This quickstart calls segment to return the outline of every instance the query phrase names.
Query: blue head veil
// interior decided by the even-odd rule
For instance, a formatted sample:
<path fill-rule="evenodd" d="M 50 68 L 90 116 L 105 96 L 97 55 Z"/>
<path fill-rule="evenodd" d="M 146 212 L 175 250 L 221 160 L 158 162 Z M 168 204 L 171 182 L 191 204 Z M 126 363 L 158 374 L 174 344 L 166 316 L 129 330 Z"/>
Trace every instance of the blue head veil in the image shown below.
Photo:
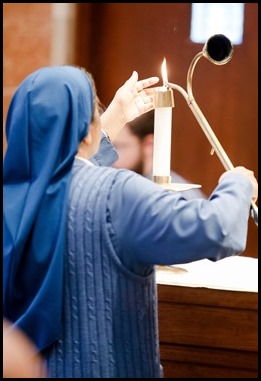
<path fill-rule="evenodd" d="M 59 337 L 61 324 L 63 275 L 63 254 L 65 239 L 65 227 L 68 193 L 70 182 L 72 165 L 80 142 L 88 132 L 93 112 L 93 90 L 89 80 L 82 70 L 68 66 L 42 68 L 28 76 L 22 83 L 16 92 L 10 104 L 6 122 L 7 151 L 4 158 L 3 173 L 3 198 L 3 233 L 4 243 L 3 252 L 4 258 L 3 267 L 4 283 L 3 294 L 4 316 L 13 322 L 28 334 L 40 350 Z"/>

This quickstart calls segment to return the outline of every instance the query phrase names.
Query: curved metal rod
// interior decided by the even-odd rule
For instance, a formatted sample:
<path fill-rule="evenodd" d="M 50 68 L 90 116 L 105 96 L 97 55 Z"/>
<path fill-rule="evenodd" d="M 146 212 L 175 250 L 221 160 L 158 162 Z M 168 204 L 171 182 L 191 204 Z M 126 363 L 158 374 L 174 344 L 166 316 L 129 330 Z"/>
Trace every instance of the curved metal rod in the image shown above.
<path fill-rule="evenodd" d="M 210 143 L 213 149 L 216 153 L 224 167 L 227 170 L 233 169 L 234 167 L 228 156 L 214 133 L 199 107 L 196 102 L 193 96 L 192 87 L 192 77 L 194 70 L 195 66 L 199 59 L 203 56 L 203 52 L 199 52 L 195 57 L 192 62 L 188 71 L 187 78 L 187 92 L 181 87 L 175 84 L 169 83 L 169 82 L 165 84 L 171 88 L 178 90 L 183 96 L 202 129 Z M 251 206 L 251 216 L 254 220 L 256 225 L 258 226 L 258 208 L 256 204 L 252 201 Z"/>

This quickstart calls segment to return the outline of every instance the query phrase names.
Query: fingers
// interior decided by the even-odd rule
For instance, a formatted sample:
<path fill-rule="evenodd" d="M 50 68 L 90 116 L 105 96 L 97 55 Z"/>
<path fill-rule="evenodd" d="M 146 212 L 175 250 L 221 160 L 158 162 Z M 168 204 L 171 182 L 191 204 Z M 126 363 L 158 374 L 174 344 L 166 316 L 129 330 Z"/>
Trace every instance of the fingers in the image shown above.
<path fill-rule="evenodd" d="M 150 111 L 154 109 L 154 103 L 152 102 L 150 103 L 144 104 L 144 109 L 142 113 L 144 113 Z"/>
<path fill-rule="evenodd" d="M 131 77 L 124 83 L 131 87 L 133 86 L 132 91 L 140 93 L 139 92 L 143 91 L 141 90 L 145 90 L 147 94 L 152 94 L 153 90 L 154 89 L 147 89 L 151 86 L 155 85 L 159 81 L 159 77 L 154 76 L 138 81 L 138 73 L 135 71 L 134 70 L 131 76 Z"/>
<path fill-rule="evenodd" d="M 154 100 L 152 96 L 147 96 L 145 97 L 137 97 L 135 100 L 136 105 L 138 110 L 139 110 L 139 115 L 140 115 L 146 112 L 150 111 L 154 109 Z"/>
<path fill-rule="evenodd" d="M 155 88 L 154 87 L 152 88 L 147 88 L 143 90 L 145 96 L 155 97 L 154 96 L 155 92 Z"/>
<path fill-rule="evenodd" d="M 139 92 L 140 91 L 147 88 L 148 87 L 149 87 L 156 84 L 157 82 L 158 84 L 159 78 L 157 77 L 149 77 L 149 78 L 142 80 L 138 81 L 136 84 L 136 88 Z"/>
<path fill-rule="evenodd" d="M 221 175 L 219 181 L 220 182 L 224 177 L 230 173 L 240 173 L 245 176 L 249 178 L 249 179 L 252 183 L 253 189 L 253 200 L 256 201 L 258 196 L 258 184 L 253 171 L 246 168 L 242 166 L 239 166 L 232 169 L 228 170 Z"/>
<path fill-rule="evenodd" d="M 147 95 L 142 97 L 144 105 L 145 104 L 152 103 L 153 105 L 154 99 L 153 95 Z"/>
<path fill-rule="evenodd" d="M 230 173 L 234 173 L 237 172 L 242 174 L 248 177 L 254 177 L 254 173 L 253 171 L 246 168 L 242 166 L 238 166 L 233 168 L 229 170 L 228 170 L 221 175 L 220 177 L 220 181 L 227 175 Z"/>

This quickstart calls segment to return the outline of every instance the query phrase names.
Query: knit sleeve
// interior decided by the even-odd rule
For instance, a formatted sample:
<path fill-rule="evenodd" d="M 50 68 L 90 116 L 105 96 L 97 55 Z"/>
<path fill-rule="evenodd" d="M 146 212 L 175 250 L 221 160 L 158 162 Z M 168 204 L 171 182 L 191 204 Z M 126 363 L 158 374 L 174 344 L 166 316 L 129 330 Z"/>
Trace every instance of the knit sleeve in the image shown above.
<path fill-rule="evenodd" d="M 244 176 L 237 174 L 228 175 L 216 188 L 209 199 L 186 199 L 184 195 L 178 192 L 171 192 L 161 188 L 156 184 L 136 174 L 128 174 L 115 182 L 111 192 L 109 207 L 118 247 L 127 255 L 138 261 L 154 264 L 179 264 L 207 258 L 217 260 L 228 256 L 240 254 L 245 248 L 247 235 L 249 212 L 252 194 L 252 186 L 249 180 Z"/>

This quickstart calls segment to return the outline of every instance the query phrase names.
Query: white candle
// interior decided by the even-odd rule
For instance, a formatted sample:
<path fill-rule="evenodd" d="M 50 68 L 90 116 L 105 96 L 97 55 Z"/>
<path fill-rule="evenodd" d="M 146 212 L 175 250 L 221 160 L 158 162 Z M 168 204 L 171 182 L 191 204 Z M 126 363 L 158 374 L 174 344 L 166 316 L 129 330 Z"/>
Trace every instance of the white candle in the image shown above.
<path fill-rule="evenodd" d="M 154 135 L 153 158 L 153 176 L 170 176 L 170 170 L 171 148 L 171 141 L 172 119 L 172 107 L 156 107 L 154 113 Z M 157 89 L 156 91 L 165 93 L 168 89 L 164 86 Z M 165 94 L 159 94 L 159 96 L 164 95 Z"/>
<path fill-rule="evenodd" d="M 155 89 L 154 102 L 155 102 L 154 119 L 154 135 L 153 158 L 153 181 L 161 183 L 170 181 L 170 171 L 171 149 L 171 141 L 172 119 L 172 107 L 174 107 L 174 102 L 173 91 L 165 84 L 169 81 L 167 80 L 166 61 L 164 57 L 162 65 L 163 86 Z"/>

